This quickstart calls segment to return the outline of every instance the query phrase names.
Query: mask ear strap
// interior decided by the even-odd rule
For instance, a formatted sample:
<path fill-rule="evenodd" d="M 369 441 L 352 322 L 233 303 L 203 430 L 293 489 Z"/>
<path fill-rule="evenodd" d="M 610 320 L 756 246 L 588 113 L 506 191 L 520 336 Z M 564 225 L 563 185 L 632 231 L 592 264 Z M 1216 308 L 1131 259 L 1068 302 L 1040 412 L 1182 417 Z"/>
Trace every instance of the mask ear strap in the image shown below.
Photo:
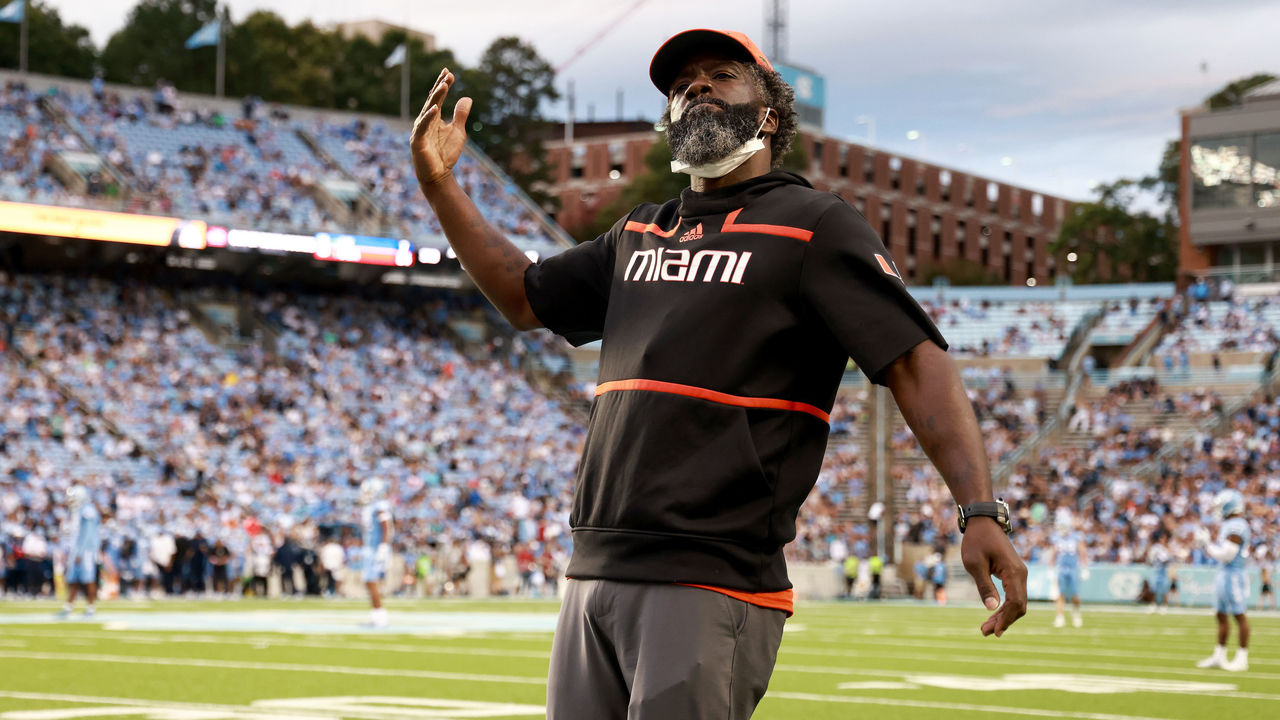
<path fill-rule="evenodd" d="M 763 139 L 764 135 L 763 130 L 763 125 L 767 122 L 770 112 L 776 112 L 770 107 L 766 107 L 766 113 L 759 126 L 757 130 L 756 137 L 759 139 Z"/>

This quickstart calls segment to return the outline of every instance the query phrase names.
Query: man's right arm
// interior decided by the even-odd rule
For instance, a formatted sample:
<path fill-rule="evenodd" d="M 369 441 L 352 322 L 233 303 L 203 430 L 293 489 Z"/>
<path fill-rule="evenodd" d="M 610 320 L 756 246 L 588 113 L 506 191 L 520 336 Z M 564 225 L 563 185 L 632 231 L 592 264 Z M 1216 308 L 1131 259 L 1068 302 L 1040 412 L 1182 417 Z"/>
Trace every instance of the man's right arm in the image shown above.
<path fill-rule="evenodd" d="M 454 178 L 453 169 L 466 143 L 465 125 L 472 103 L 470 98 L 463 98 L 455 105 L 452 122 L 444 123 L 440 110 L 455 78 L 446 67 L 442 72 L 414 125 L 411 142 L 414 168 L 423 194 L 432 207 L 450 244 L 463 267 L 483 293 L 517 330 L 525 330 L 543 327 L 531 308 L 525 291 L 524 275 L 531 262 L 522 252 L 487 221 Z"/>

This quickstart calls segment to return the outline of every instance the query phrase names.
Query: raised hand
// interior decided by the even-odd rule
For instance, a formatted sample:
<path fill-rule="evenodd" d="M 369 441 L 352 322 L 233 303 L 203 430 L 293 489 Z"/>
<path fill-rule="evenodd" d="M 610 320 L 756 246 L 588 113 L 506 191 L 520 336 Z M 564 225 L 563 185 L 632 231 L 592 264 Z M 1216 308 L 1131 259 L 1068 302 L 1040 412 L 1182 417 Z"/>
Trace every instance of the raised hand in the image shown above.
<path fill-rule="evenodd" d="M 455 79 L 453 74 L 445 67 L 440 75 L 414 124 L 411 139 L 411 152 L 415 174 L 424 193 L 452 175 L 452 171 L 465 145 L 466 139 L 466 123 L 472 104 L 472 98 L 462 97 L 455 106 L 451 122 L 445 123 L 441 116 L 441 108 Z"/>

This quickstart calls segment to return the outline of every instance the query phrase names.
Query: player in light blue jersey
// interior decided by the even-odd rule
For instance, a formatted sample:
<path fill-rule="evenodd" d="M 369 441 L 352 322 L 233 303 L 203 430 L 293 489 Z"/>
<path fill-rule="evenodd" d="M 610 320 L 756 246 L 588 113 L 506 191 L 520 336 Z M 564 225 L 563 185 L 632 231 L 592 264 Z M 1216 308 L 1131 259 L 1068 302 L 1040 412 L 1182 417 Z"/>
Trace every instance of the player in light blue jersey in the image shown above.
<path fill-rule="evenodd" d="M 101 545 L 100 538 L 101 516 L 91 499 L 86 488 L 78 484 L 67 489 L 65 498 L 69 512 L 69 522 L 72 541 L 68 549 L 65 578 L 68 591 L 67 602 L 58 614 L 59 619 L 69 617 L 79 590 L 83 586 L 87 601 L 84 617 L 92 617 L 95 613 L 97 591 L 96 574 Z"/>
<path fill-rule="evenodd" d="M 1218 667 L 1230 671 L 1243 671 L 1248 669 L 1248 648 L 1250 629 L 1246 614 L 1249 583 L 1245 568 L 1245 561 L 1248 554 L 1250 529 L 1244 517 L 1245 503 L 1240 491 L 1225 489 L 1216 495 L 1214 513 L 1222 522 L 1215 542 L 1207 528 L 1199 528 L 1196 532 L 1196 543 L 1204 548 L 1207 554 L 1221 564 L 1215 583 L 1216 595 L 1217 644 L 1211 656 L 1197 663 L 1197 667 L 1206 668 Z M 1231 660 L 1227 661 L 1226 648 L 1230 627 L 1228 616 L 1234 617 L 1238 628 L 1239 650 Z"/>
<path fill-rule="evenodd" d="M 387 487 L 385 481 L 379 478 L 370 478 L 363 482 L 360 489 L 360 500 L 362 507 L 362 568 L 363 578 L 370 595 L 372 608 L 369 626 L 378 628 L 387 626 L 387 615 L 381 599 L 379 584 L 386 574 L 391 554 L 390 545 L 393 529 L 393 522 L 390 502 L 386 498 Z"/>
<path fill-rule="evenodd" d="M 1056 599 L 1056 614 L 1053 627 L 1065 627 L 1065 604 L 1069 598 L 1073 605 L 1072 621 L 1073 627 L 1082 627 L 1083 621 L 1080 605 L 1079 587 L 1082 579 L 1086 574 L 1087 551 L 1083 535 L 1076 527 L 1076 521 L 1072 518 L 1063 516 L 1051 539 L 1053 560 L 1058 584 L 1058 595 Z"/>
<path fill-rule="evenodd" d="M 1170 598 L 1171 590 L 1173 582 L 1169 572 L 1169 567 L 1173 559 L 1173 555 L 1162 538 L 1153 542 L 1147 552 L 1147 562 L 1152 565 L 1154 572 L 1152 584 L 1154 595 L 1154 600 L 1148 607 L 1148 613 L 1155 613 L 1158 607 L 1160 614 L 1167 614 Z"/>

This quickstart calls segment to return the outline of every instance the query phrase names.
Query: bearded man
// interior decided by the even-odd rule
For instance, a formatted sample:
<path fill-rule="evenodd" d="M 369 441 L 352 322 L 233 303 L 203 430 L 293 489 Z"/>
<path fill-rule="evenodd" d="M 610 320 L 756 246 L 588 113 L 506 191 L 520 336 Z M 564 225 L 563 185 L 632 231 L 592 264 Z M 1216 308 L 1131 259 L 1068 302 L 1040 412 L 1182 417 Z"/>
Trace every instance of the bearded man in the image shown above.
<path fill-rule="evenodd" d="M 600 370 L 570 521 L 575 542 L 550 664 L 548 719 L 748 719 L 765 691 L 794 598 L 783 555 L 802 503 L 816 481 L 828 437 L 829 415 L 849 356 L 873 382 L 887 385 L 959 504 L 963 559 L 992 615 L 981 625 L 983 635 L 999 635 L 1026 611 L 1025 567 L 1007 538 L 1009 509 L 993 499 L 988 463 L 976 420 L 942 336 L 908 292 L 883 244 L 860 214 L 836 196 L 816 191 L 800 176 L 776 170 L 796 134 L 794 94 L 749 37 L 732 31 L 692 30 L 675 35 L 656 52 L 649 77 L 668 100 L 663 120 L 673 154 L 672 171 L 690 174 L 690 187 L 677 199 L 637 207 L 599 238 L 534 264 L 487 223 L 453 177 L 452 168 L 463 148 L 471 99 L 460 99 L 448 124 L 439 111 L 455 78 L 445 69 L 415 124 L 410 147 L 417 177 L 463 267 L 516 329 L 548 328 L 576 344 L 602 339 Z M 991 575 L 1004 582 L 1003 606 Z"/>

